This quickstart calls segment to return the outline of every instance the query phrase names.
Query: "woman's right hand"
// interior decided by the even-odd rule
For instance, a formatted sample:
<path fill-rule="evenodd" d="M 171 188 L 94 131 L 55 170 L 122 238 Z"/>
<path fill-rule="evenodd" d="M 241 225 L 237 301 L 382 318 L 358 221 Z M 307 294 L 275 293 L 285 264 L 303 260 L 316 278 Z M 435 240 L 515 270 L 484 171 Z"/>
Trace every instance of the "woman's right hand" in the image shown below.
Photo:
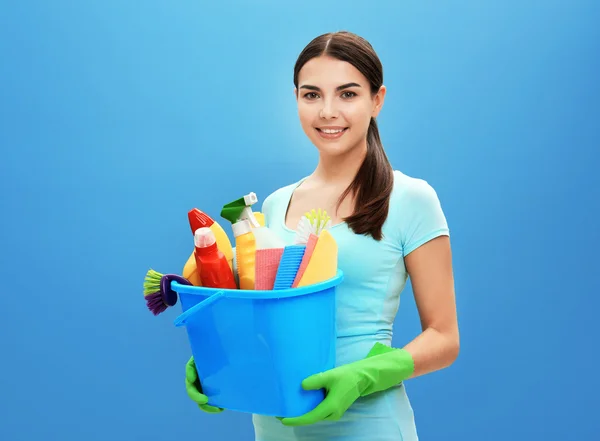
<path fill-rule="evenodd" d="M 189 397 L 195 402 L 196 402 L 201 410 L 208 413 L 219 413 L 223 411 L 223 409 L 209 405 L 208 404 L 208 397 L 202 393 L 202 388 L 198 376 L 194 359 L 192 356 L 186 364 L 186 390 Z"/>

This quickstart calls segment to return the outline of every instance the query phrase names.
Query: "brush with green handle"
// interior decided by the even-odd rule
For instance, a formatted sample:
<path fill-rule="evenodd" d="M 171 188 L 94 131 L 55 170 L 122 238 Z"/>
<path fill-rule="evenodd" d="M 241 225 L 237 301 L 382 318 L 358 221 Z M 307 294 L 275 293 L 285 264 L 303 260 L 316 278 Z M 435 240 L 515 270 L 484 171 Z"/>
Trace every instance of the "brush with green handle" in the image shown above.
<path fill-rule="evenodd" d="M 171 289 L 171 282 L 175 281 L 183 285 L 191 285 L 190 281 L 183 277 L 175 274 L 163 274 L 151 269 L 146 274 L 143 285 L 144 289 L 144 296 L 148 308 L 154 315 L 158 315 L 164 312 L 167 308 L 176 304 L 178 297 L 176 292 Z"/>

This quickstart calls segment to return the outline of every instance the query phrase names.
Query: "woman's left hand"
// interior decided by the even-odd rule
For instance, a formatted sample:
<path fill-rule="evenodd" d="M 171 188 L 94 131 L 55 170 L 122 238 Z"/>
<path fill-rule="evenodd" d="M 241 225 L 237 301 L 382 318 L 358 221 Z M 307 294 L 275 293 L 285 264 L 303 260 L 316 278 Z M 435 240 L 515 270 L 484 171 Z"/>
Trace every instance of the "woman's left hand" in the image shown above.
<path fill-rule="evenodd" d="M 296 426 L 313 424 L 322 421 L 338 421 L 359 397 L 387 389 L 410 377 L 414 370 L 414 364 L 411 354 L 403 349 L 393 349 L 381 344 L 377 343 L 370 352 L 367 358 L 308 377 L 302 383 L 302 387 L 306 390 L 317 390 L 322 388 L 326 390 L 326 397 L 316 408 L 302 416 L 289 418 L 280 418 L 281 422 L 287 426 Z"/>
<path fill-rule="evenodd" d="M 352 364 L 334 368 L 334 369 L 308 377 L 302 383 L 302 387 L 306 390 L 318 390 L 322 388 L 326 390 L 326 397 L 316 408 L 301 416 L 290 418 L 282 418 L 281 421 L 285 426 L 297 426 L 314 424 L 320 421 L 334 421 L 340 419 L 349 407 L 360 397 L 359 380 L 356 370 L 352 369 Z"/>

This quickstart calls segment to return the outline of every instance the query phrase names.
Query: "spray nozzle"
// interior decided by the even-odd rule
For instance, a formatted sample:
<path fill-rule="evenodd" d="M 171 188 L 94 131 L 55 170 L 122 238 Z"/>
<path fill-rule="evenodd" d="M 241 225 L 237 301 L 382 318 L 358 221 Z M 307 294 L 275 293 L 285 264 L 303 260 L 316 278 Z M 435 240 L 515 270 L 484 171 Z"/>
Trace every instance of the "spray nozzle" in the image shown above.
<path fill-rule="evenodd" d="M 252 227 L 256 228 L 260 226 L 252 211 L 251 207 L 259 200 L 254 192 L 252 192 L 244 196 L 223 206 L 221 213 L 221 216 L 234 224 L 242 220 L 246 220 L 250 223 Z"/>

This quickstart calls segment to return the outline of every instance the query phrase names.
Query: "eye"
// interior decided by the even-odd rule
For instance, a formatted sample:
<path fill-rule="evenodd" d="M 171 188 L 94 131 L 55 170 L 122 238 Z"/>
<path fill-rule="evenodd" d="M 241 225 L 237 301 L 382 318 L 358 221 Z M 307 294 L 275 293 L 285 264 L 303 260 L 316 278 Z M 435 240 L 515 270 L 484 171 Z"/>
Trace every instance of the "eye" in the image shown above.
<path fill-rule="evenodd" d="M 350 91 L 347 91 L 342 94 L 343 99 L 344 98 L 352 98 L 358 95 L 354 92 Z"/>
<path fill-rule="evenodd" d="M 304 97 L 310 100 L 315 99 L 318 97 L 317 93 L 313 92 L 309 92 L 305 94 Z"/>

